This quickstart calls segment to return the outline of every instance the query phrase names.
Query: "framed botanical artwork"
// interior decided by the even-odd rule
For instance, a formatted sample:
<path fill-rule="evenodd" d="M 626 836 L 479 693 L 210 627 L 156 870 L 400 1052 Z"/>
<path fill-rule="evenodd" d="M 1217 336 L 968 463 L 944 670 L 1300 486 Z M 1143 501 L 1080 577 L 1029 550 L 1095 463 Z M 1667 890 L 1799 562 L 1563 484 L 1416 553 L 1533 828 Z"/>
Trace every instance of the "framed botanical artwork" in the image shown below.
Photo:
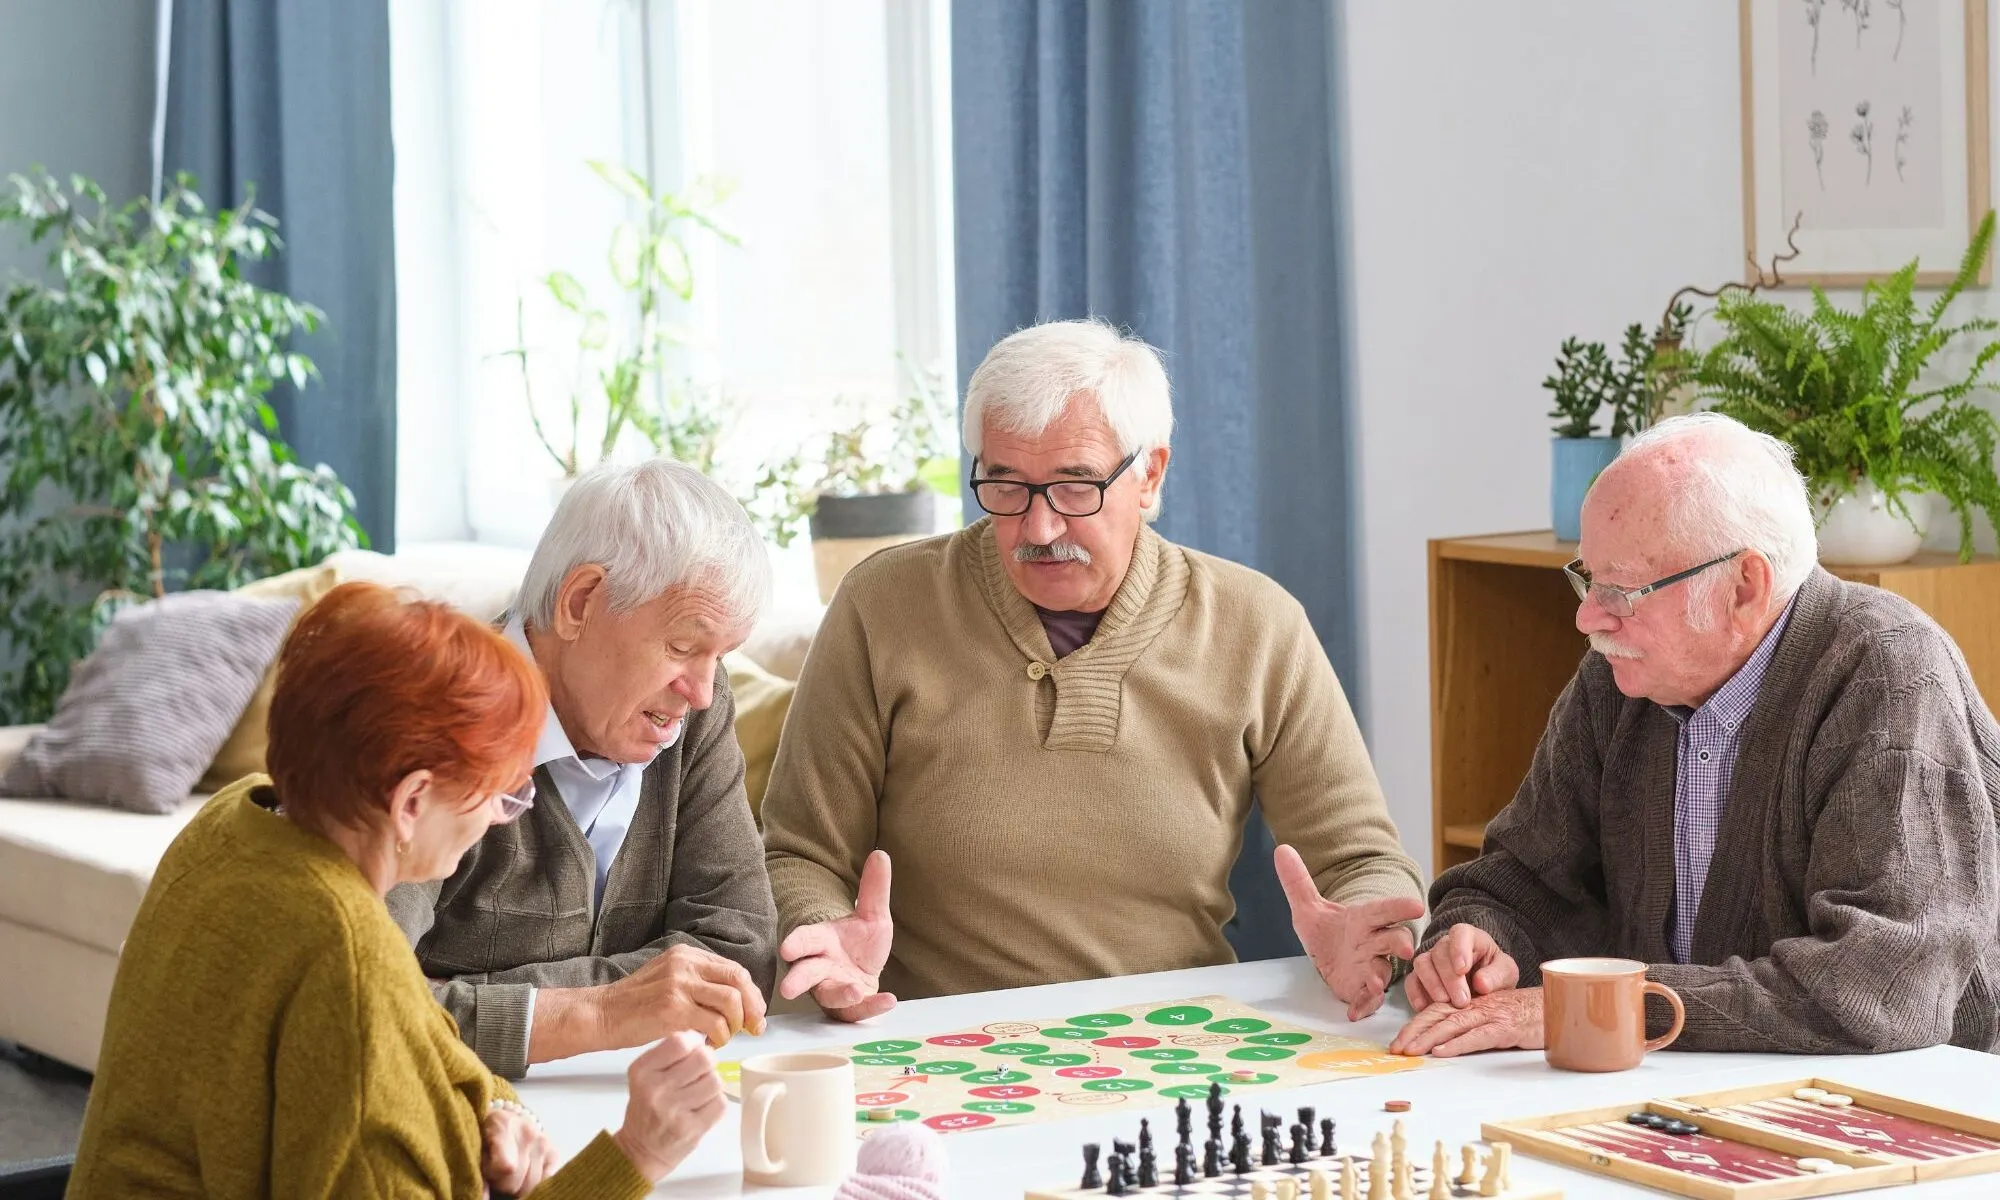
<path fill-rule="evenodd" d="M 1942 284 L 1951 278 L 1989 204 L 1987 0 L 1740 0 L 1745 229 L 1753 280 L 1757 262 L 1782 255 L 1785 285 L 1857 286 L 1919 260 L 1919 284 Z M 1978 281 L 1991 282 L 1990 255 Z"/>

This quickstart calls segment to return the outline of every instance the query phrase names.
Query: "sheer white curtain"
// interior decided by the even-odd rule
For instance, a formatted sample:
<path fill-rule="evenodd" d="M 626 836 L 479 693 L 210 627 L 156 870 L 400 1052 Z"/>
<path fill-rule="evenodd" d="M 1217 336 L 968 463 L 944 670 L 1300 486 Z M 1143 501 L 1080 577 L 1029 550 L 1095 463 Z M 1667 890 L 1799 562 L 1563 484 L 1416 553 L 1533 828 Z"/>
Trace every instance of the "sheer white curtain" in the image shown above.
<path fill-rule="evenodd" d="M 906 367 L 952 377 L 946 0 L 845 0 L 838 4 L 745 0 L 392 0 L 400 303 L 401 524 L 407 540 L 533 541 L 546 517 L 558 468 L 534 437 L 516 359 L 516 300 L 524 298 L 538 410 L 557 414 L 576 361 L 539 280 L 555 269 L 576 275 L 601 305 L 615 298 L 606 253 L 626 202 L 586 165 L 593 158 L 627 165 L 668 192 L 713 179 L 729 190 L 714 214 L 741 242 L 693 238 L 694 299 L 675 315 L 685 339 L 662 374 L 726 398 L 735 413 L 717 468 L 734 485 L 832 420 L 834 398 L 886 406 L 909 385 Z M 806 588 L 810 559 L 801 545 L 780 558 L 781 583 Z"/>

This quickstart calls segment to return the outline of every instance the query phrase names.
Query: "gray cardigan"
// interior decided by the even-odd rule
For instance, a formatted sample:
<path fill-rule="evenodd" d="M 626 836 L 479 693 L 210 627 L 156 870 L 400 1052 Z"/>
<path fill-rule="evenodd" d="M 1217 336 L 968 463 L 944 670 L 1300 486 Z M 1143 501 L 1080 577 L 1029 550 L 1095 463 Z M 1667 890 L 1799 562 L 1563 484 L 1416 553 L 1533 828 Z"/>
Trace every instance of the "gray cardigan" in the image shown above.
<path fill-rule="evenodd" d="M 1682 1049 L 1818 1053 L 1880 1052 L 1947 1043 L 1990 1051 L 2000 1047 L 2000 734 L 1954 643 L 1927 615 L 1900 597 L 1815 570 L 1800 593 L 1744 728 L 1732 786 L 1694 928 L 1690 964 L 1673 963 L 1666 932 L 1674 893 L 1675 721 L 1662 707 L 1621 695 L 1602 656 L 1590 652 L 1556 703 L 1526 779 L 1487 829 L 1483 857 L 1447 871 L 1433 883 L 1428 945 L 1455 922 L 1486 929 L 1522 968 L 1522 986 L 1538 985 L 1540 962 L 1566 956 L 1614 955 L 1646 961 L 1650 978 L 1675 988 L 1687 1007 Z M 1655 1032 L 1663 1027 L 1665 1005 L 1650 999 Z"/>
<path fill-rule="evenodd" d="M 676 942 L 702 946 L 743 966 L 768 996 L 775 976 L 776 917 L 761 840 L 745 797 L 743 759 L 733 728 L 733 700 L 724 675 L 717 672 L 713 705 L 688 715 L 681 737 L 646 768 L 634 821 L 611 866 L 602 903 L 593 919 L 594 853 L 545 769 L 535 771 L 538 801 L 520 820 L 492 828 L 443 883 L 399 885 L 388 895 L 389 910 L 414 947 L 441 1004 L 456 1018 L 464 1038 L 491 1070 L 513 1079 L 525 1074 L 529 991 L 536 987 L 579 987 L 614 983 Z"/>

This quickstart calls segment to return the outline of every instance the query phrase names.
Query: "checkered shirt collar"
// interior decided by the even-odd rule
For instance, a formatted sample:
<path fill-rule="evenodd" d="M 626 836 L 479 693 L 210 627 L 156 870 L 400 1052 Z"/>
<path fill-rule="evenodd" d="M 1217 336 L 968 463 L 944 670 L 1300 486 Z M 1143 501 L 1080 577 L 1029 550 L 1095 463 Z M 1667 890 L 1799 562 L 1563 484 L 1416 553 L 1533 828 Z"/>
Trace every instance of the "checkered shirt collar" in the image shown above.
<path fill-rule="evenodd" d="M 1682 706 L 1666 706 L 1666 711 L 1682 724 L 1698 715 L 1715 720 L 1727 727 L 1739 727 L 1745 721 L 1759 694 L 1762 680 L 1797 602 L 1794 597 L 1745 663 L 1698 710 Z"/>

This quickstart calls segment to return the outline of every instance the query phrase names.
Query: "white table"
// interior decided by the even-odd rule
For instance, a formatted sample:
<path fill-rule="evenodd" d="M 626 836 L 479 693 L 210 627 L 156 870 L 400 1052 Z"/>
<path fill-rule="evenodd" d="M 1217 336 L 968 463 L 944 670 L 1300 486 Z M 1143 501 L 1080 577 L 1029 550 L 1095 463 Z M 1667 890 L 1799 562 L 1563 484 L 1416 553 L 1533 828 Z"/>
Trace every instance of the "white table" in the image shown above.
<path fill-rule="evenodd" d="M 1604 1076 L 1553 1071 L 1538 1052 L 1487 1053 L 1389 1077 L 1348 1079 L 1284 1091 L 1258 1091 L 1245 1116 L 1253 1124 L 1255 1107 L 1286 1113 L 1308 1103 L 1337 1121 L 1342 1145 L 1362 1147 L 1396 1118 L 1381 1110 L 1387 1098 L 1409 1099 L 1414 1107 L 1404 1118 L 1413 1151 L 1442 1137 L 1453 1154 L 1460 1142 L 1477 1140 L 1481 1123 L 1815 1075 L 2000 1120 L 2000 1058 L 1949 1046 L 1878 1056 L 1818 1057 L 1661 1052 L 1632 1071 Z M 1351 1026 L 1305 960 L 1296 958 L 902 1003 L 884 1017 L 857 1028 L 798 1014 L 774 1017 L 762 1038 L 739 1037 L 717 1056 L 731 1059 L 888 1037 L 929 1035 L 997 1020 L 1050 1018 L 1156 1000 L 1220 993 L 1289 1020 L 1387 1044 L 1408 1014 L 1399 1004 Z M 1156 1108 L 947 1135 L 952 1200 L 1021 1200 L 1024 1190 L 1081 1175 L 1080 1144 L 1135 1139 L 1139 1117 L 1149 1116 L 1171 1154 L 1172 1108 Z M 535 1068 L 519 1089 L 567 1156 L 621 1121 L 626 1101 L 624 1068 L 637 1051 L 599 1053 Z M 832 1189 L 764 1189 L 741 1183 L 738 1108 L 730 1112 L 655 1195 L 690 1197 L 763 1195 L 815 1200 Z M 1516 1154 L 1515 1178 L 1561 1185 L 1567 1198 L 1667 1195 Z M 1924 1198 L 2000 1196 L 2000 1174 L 1902 1188 L 1889 1194 Z"/>

